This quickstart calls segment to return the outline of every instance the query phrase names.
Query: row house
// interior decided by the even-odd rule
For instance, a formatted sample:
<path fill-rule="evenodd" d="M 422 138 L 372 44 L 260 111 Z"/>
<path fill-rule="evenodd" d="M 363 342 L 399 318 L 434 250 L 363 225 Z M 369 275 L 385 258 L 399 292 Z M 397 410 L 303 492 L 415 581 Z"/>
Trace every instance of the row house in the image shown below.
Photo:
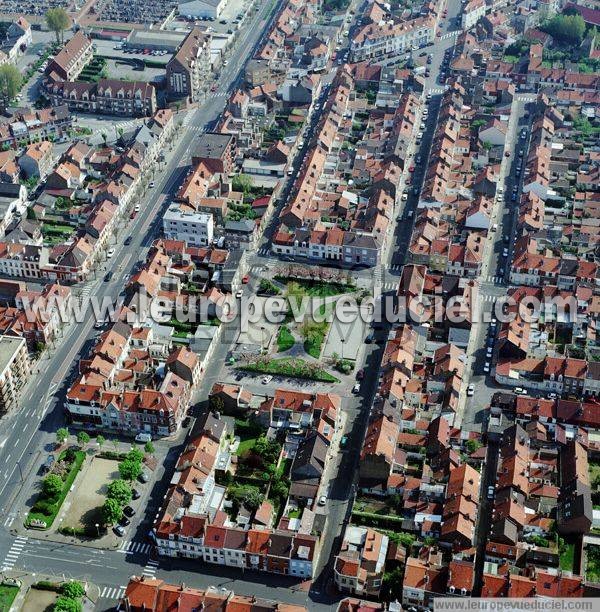
<path fill-rule="evenodd" d="M 376 23 L 370 23 L 358 28 L 351 38 L 350 43 L 350 49 L 353 62 L 356 62 L 400 54 L 414 47 L 422 47 L 434 42 L 436 25 L 434 17 L 418 17 L 410 20 L 397 22 L 393 20 Z"/>

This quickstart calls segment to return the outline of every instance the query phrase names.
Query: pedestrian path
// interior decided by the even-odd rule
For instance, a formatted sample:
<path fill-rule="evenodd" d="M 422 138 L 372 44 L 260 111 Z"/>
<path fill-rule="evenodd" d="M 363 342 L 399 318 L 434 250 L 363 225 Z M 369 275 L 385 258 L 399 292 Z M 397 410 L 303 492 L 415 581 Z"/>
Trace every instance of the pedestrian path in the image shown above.
<path fill-rule="evenodd" d="M 480 280 L 487 283 L 500 285 L 504 284 L 504 277 L 501 276 L 487 275 L 485 277 L 481 277 Z"/>
<path fill-rule="evenodd" d="M 110 586 L 104 586 L 100 592 L 100 598 L 105 599 L 113 599 L 120 600 L 124 595 L 126 590 L 126 586 L 120 586 L 116 587 Z"/>
<path fill-rule="evenodd" d="M 429 93 L 433 95 L 438 94 L 442 94 L 445 92 L 446 88 L 447 87 L 432 87 L 434 88 L 429 88 L 426 93 Z"/>
<path fill-rule="evenodd" d="M 258 255 L 262 256 L 266 256 L 269 255 L 270 251 L 270 250 L 269 246 L 263 246 L 257 251 Z"/>
<path fill-rule="evenodd" d="M 9 528 L 11 527 L 15 520 L 17 515 L 17 512 L 10 512 L 4 522 L 4 527 Z"/>
<path fill-rule="evenodd" d="M 207 97 L 218 98 L 225 98 L 229 97 L 229 93 L 225 91 L 226 92 L 210 92 Z"/>
<path fill-rule="evenodd" d="M 153 560 L 149 560 L 146 565 L 142 573 L 142 575 L 150 578 L 154 578 L 155 574 L 158 569 L 158 562 Z"/>
<path fill-rule="evenodd" d="M 150 544 L 129 540 L 122 542 L 119 548 L 118 552 L 125 554 L 146 554 L 150 552 L 151 546 Z"/>
<path fill-rule="evenodd" d="M 24 536 L 18 536 L 14 541 L 10 549 L 7 553 L 3 563 L 0 571 L 4 572 L 12 570 L 18 559 L 26 543 L 27 543 L 28 537 Z"/>
<path fill-rule="evenodd" d="M 458 31 L 452 31 L 440 36 L 438 40 L 445 40 L 454 37 L 456 37 L 458 33 Z"/>
<path fill-rule="evenodd" d="M 498 298 L 498 296 L 490 295 L 481 295 L 480 293 L 480 296 L 481 300 L 485 303 L 494 303 Z"/>

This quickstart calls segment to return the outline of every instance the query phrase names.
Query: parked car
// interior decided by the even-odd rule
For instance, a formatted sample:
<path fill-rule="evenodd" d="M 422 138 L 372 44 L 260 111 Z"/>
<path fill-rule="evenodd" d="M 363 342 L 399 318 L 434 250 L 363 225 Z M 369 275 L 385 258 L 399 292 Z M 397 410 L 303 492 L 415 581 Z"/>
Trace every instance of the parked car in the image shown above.
<path fill-rule="evenodd" d="M 361 380 L 364 378 L 364 369 L 359 369 L 356 373 L 356 379 L 360 381 Z"/>
<path fill-rule="evenodd" d="M 104 282 L 110 282 L 113 276 L 113 272 L 112 271 L 108 271 L 104 277 Z"/>
<path fill-rule="evenodd" d="M 360 392 L 361 386 L 360 382 L 357 382 L 353 387 L 353 388 L 352 392 L 355 394 L 359 394 Z"/>
<path fill-rule="evenodd" d="M 125 239 L 124 243 L 125 245 L 129 245 L 131 244 L 133 240 L 133 236 L 129 236 Z"/>
<path fill-rule="evenodd" d="M 119 536 L 122 537 L 125 535 L 125 530 L 123 526 L 119 525 L 115 525 L 113 528 L 114 533 Z"/>
<path fill-rule="evenodd" d="M 487 495 L 488 499 L 493 499 L 494 497 L 494 486 L 490 485 L 488 488 Z"/>
<path fill-rule="evenodd" d="M 141 483 L 146 483 L 149 481 L 149 477 L 147 473 L 143 471 L 139 476 L 138 479 Z"/>
<path fill-rule="evenodd" d="M 141 495 L 137 489 L 133 488 L 132 491 L 132 499 L 135 500 L 139 499 L 141 496 Z"/>
<path fill-rule="evenodd" d="M 119 522 L 120 525 L 124 526 L 128 526 L 132 523 L 131 522 L 126 516 L 122 516 Z"/>
<path fill-rule="evenodd" d="M 107 252 L 107 258 L 112 258 L 115 253 L 115 249 L 114 248 L 110 248 Z"/>
<path fill-rule="evenodd" d="M 264 377 L 263 376 L 262 383 L 263 385 L 267 385 L 268 384 L 272 381 L 273 377 L 272 375 L 268 375 Z"/>
<path fill-rule="evenodd" d="M 325 506 L 326 504 L 327 499 L 325 495 L 321 495 L 318 501 L 318 505 L 321 506 Z"/>
<path fill-rule="evenodd" d="M 484 373 L 489 373 L 490 371 L 490 362 L 486 362 L 484 365 L 483 369 Z"/>
<path fill-rule="evenodd" d="M 134 509 L 130 506 L 128 505 L 123 508 L 123 512 L 126 516 L 131 517 L 135 515 L 136 513 Z"/>
<path fill-rule="evenodd" d="M 144 443 L 151 442 L 152 438 L 151 434 L 143 432 L 139 432 L 135 437 L 135 441 L 137 442 Z"/>
<path fill-rule="evenodd" d="M 47 474 L 53 466 L 55 459 L 54 455 L 48 455 L 45 461 L 42 465 L 42 472 L 43 474 Z"/>
<path fill-rule="evenodd" d="M 467 395 L 468 397 L 472 397 L 474 394 L 474 386 L 473 384 L 469 384 L 467 388 Z"/>

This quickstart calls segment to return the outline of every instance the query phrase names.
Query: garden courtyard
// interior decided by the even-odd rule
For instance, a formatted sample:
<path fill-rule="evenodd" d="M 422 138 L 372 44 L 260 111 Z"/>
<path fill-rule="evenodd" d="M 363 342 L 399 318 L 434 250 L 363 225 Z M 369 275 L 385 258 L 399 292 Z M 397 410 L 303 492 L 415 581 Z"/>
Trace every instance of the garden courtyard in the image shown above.
<path fill-rule="evenodd" d="M 241 332 L 238 341 L 238 347 L 248 351 L 238 350 L 242 363 L 237 367 L 254 372 L 330 382 L 339 381 L 329 370 L 345 374 L 351 374 L 366 332 L 366 324 L 359 315 L 353 322 L 342 323 L 335 317 L 336 303 L 345 295 L 361 301 L 366 296 L 358 292 L 354 285 L 340 280 L 330 281 L 315 279 L 306 279 L 276 274 L 273 280 L 261 280 L 258 300 L 266 300 L 268 295 L 281 299 L 281 312 L 286 314 L 279 324 L 262 320 L 258 323 L 249 323 L 248 329 Z"/>

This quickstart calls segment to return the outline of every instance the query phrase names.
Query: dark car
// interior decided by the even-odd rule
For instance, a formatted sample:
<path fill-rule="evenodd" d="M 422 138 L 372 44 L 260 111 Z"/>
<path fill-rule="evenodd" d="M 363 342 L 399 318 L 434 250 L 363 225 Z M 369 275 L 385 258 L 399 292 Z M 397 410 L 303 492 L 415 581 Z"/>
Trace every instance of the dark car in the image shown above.
<path fill-rule="evenodd" d="M 123 537 L 125 533 L 125 532 L 124 528 L 120 525 L 115 525 L 113 528 L 113 530 L 118 536 Z"/>
<path fill-rule="evenodd" d="M 104 282 L 108 282 L 112 279 L 113 275 L 113 273 L 114 272 L 110 271 L 109 272 L 108 271 L 104 277 Z"/>
<path fill-rule="evenodd" d="M 132 243 L 133 239 L 133 237 L 131 236 L 129 236 L 125 239 L 124 244 L 126 245 L 130 245 Z"/>
<path fill-rule="evenodd" d="M 370 344 L 374 341 L 374 335 L 373 333 L 369 333 L 365 339 L 365 343 Z"/>
<path fill-rule="evenodd" d="M 131 517 L 135 515 L 135 510 L 130 506 L 126 506 L 123 508 L 123 512 L 126 516 Z"/>
<path fill-rule="evenodd" d="M 141 495 L 137 489 L 133 488 L 132 491 L 132 499 L 136 500 L 140 498 L 141 496 Z"/>
<path fill-rule="evenodd" d="M 119 524 L 121 525 L 125 527 L 125 526 L 129 526 L 131 523 L 131 521 L 126 517 L 124 516 L 120 518 Z"/>
<path fill-rule="evenodd" d="M 362 380 L 364 377 L 364 369 L 359 369 L 356 374 L 356 379 L 358 380 Z"/>
<path fill-rule="evenodd" d="M 183 419 L 182 424 L 182 425 L 185 429 L 186 428 L 190 425 L 191 420 L 189 416 L 187 416 Z"/>
<path fill-rule="evenodd" d="M 42 472 L 43 474 L 47 474 L 53 466 L 55 459 L 54 455 L 48 455 L 45 461 L 42 466 Z"/>

